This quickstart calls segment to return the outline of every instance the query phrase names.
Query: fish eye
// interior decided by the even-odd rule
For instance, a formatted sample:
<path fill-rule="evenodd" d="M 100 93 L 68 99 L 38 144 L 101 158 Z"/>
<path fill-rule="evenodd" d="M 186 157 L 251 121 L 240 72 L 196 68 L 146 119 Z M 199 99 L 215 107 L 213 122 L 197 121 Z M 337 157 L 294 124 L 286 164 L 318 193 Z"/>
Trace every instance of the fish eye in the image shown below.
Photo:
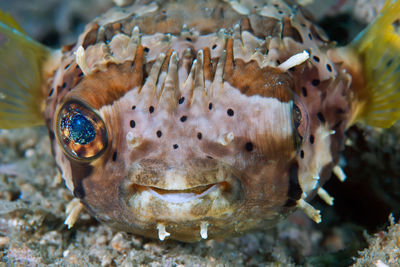
<path fill-rule="evenodd" d="M 294 136 L 295 140 L 296 148 L 299 149 L 303 143 L 303 140 L 306 140 L 308 134 L 309 122 L 308 113 L 303 103 L 302 103 L 300 99 L 295 99 L 295 100 L 292 106 L 292 117 L 294 129 Z"/>
<path fill-rule="evenodd" d="M 107 146 L 108 139 L 107 136 L 107 132 L 105 124 L 99 114 L 85 104 L 74 100 L 65 103 L 59 111 L 56 122 L 56 128 L 57 136 L 66 154 L 71 157 L 78 160 L 90 160 L 96 158 L 102 154 Z"/>

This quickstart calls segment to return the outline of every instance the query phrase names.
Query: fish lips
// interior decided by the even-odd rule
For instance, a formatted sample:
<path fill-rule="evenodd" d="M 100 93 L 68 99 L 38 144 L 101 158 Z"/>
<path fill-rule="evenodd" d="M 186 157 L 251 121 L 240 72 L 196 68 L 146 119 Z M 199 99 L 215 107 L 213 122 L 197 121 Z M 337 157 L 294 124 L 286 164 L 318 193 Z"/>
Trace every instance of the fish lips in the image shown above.
<path fill-rule="evenodd" d="M 244 202 L 245 198 L 245 194 L 240 180 L 229 167 L 221 164 L 214 165 L 210 168 L 201 168 L 197 169 L 179 166 L 177 167 L 161 165 L 156 167 L 152 164 L 146 166 L 143 164 L 135 164 L 134 169 L 130 171 L 130 175 L 122 182 L 120 190 L 120 198 L 125 204 L 127 209 L 138 219 L 156 222 L 160 221 L 175 222 L 182 222 L 197 221 L 206 218 L 214 220 L 218 220 L 218 218 L 234 214 Z"/>

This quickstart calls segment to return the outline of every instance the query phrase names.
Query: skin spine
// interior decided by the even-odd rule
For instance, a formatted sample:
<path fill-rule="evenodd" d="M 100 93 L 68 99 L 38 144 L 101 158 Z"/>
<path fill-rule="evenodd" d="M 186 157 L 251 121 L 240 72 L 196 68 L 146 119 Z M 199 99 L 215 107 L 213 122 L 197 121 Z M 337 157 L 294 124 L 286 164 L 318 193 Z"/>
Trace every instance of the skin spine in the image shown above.
<path fill-rule="evenodd" d="M 323 195 L 321 187 L 338 161 L 344 140 L 344 133 L 352 111 L 350 103 L 354 100 L 350 75 L 328 57 L 333 46 L 317 26 L 305 18 L 301 10 L 283 1 L 232 1 L 185 1 L 139 2 L 131 6 L 113 9 L 88 24 L 75 45 L 63 48 L 59 67 L 46 84 L 46 102 L 44 114 L 50 134 L 54 156 L 68 187 L 92 215 L 116 228 L 150 237 L 169 238 L 190 242 L 202 239 L 232 236 L 254 229 L 270 227 L 296 209 L 301 208 L 316 221 L 320 220 L 319 213 L 306 202 L 317 193 Z M 81 127 L 91 130 L 90 134 L 78 135 L 73 130 Z"/>

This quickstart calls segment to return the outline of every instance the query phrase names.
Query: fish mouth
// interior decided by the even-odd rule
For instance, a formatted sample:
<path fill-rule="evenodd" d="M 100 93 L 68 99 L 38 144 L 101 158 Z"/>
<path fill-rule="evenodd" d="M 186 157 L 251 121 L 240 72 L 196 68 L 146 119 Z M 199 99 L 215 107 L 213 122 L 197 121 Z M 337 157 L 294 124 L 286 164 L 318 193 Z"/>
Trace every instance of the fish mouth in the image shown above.
<path fill-rule="evenodd" d="M 203 185 L 185 189 L 179 190 L 169 190 L 152 186 L 135 185 L 139 191 L 146 191 L 157 198 L 166 202 L 178 204 L 178 203 L 182 203 L 199 199 L 219 189 L 219 190 L 224 191 L 229 189 L 230 185 L 228 182 L 224 181 L 225 182 L 220 182 L 211 184 Z"/>

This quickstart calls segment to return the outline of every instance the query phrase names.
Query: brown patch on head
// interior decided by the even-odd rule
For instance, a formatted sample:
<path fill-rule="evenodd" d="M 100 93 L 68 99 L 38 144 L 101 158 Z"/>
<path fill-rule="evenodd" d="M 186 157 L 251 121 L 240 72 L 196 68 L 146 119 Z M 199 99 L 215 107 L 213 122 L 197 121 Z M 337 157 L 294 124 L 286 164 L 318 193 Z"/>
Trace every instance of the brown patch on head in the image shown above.
<path fill-rule="evenodd" d="M 96 43 L 99 26 L 97 23 L 93 23 L 86 26 L 86 34 L 83 36 L 85 36 L 82 42 L 82 45 L 85 50 L 87 47 Z"/>
<path fill-rule="evenodd" d="M 224 79 L 234 87 L 241 91 L 244 94 L 248 96 L 257 95 L 265 97 L 273 97 L 283 102 L 287 102 L 293 99 L 293 96 L 291 90 L 293 85 L 290 76 L 278 69 L 277 68 L 269 67 L 260 68 L 256 61 L 251 61 L 247 63 L 240 59 L 234 59 L 233 50 L 233 39 L 229 39 L 227 45 L 227 56 L 224 73 Z"/>
<path fill-rule="evenodd" d="M 204 79 L 207 80 L 211 81 L 213 80 L 215 71 L 212 64 L 211 59 L 210 51 L 209 47 L 206 47 L 203 49 L 204 53 L 204 74 Z"/>
<path fill-rule="evenodd" d="M 100 109 L 102 106 L 111 104 L 130 90 L 136 87 L 140 87 L 143 83 L 143 73 L 144 47 L 139 46 L 136 53 L 135 60 L 133 63 L 129 61 L 122 64 L 109 63 L 107 67 L 107 71 L 98 71 L 90 74 L 78 84 L 70 94 L 68 94 L 68 97 L 77 99 L 81 99 L 95 109 Z"/>
<path fill-rule="evenodd" d="M 241 26 L 241 30 L 244 31 L 253 32 L 253 28 L 252 30 L 249 18 L 245 17 L 247 18 L 243 18 L 240 25 Z"/>
<path fill-rule="evenodd" d="M 73 160 L 70 160 L 74 189 L 74 196 L 78 198 L 84 198 L 85 196 L 85 190 L 83 186 L 83 180 L 91 175 L 93 171 L 93 167 L 90 165 L 86 163 L 78 163 Z"/>
<path fill-rule="evenodd" d="M 296 42 L 303 43 L 303 40 L 298 30 L 292 26 L 290 17 L 285 16 L 283 20 L 283 24 L 282 37 L 289 37 L 295 40 Z"/>

